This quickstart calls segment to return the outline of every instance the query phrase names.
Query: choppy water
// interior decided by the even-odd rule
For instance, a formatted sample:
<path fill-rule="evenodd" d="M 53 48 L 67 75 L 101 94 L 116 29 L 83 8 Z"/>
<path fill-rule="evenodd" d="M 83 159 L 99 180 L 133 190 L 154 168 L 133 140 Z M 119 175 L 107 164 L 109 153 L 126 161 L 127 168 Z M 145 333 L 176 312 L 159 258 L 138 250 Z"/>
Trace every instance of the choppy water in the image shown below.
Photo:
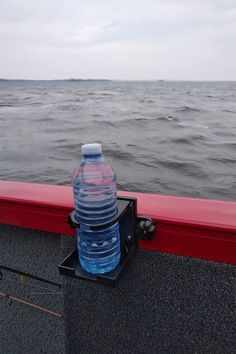
<path fill-rule="evenodd" d="M 2 82 L 0 84 L 0 179 L 4 179 L 45 183 L 66 184 L 70 183 L 73 170 L 80 158 L 80 144 L 90 142 L 102 142 L 105 156 L 115 169 L 118 176 L 118 188 L 127 190 L 218 199 L 235 199 L 236 195 L 236 83 L 212 82 L 68 82 L 64 81 L 44 82 Z"/>

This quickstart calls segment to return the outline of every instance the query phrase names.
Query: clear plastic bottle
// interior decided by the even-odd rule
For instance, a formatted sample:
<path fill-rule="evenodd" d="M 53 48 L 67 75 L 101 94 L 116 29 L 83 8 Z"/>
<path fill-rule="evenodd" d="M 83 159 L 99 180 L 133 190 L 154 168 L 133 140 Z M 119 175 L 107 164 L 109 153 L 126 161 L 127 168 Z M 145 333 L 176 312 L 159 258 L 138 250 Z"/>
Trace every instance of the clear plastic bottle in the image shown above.
<path fill-rule="evenodd" d="M 120 243 L 119 224 L 117 223 L 108 228 L 97 231 L 92 231 L 89 226 L 106 222 L 112 219 L 117 212 L 117 198 L 116 175 L 113 169 L 105 160 L 102 155 L 102 148 L 100 144 L 86 144 L 81 146 L 81 151 L 83 155 L 80 165 L 75 170 L 73 176 L 73 185 L 74 199 L 76 214 L 76 220 L 80 223 L 80 227 L 77 231 L 77 243 L 80 263 L 82 268 L 86 271 L 95 274 L 99 274 L 108 272 L 115 268 L 119 262 L 120 258 Z"/>

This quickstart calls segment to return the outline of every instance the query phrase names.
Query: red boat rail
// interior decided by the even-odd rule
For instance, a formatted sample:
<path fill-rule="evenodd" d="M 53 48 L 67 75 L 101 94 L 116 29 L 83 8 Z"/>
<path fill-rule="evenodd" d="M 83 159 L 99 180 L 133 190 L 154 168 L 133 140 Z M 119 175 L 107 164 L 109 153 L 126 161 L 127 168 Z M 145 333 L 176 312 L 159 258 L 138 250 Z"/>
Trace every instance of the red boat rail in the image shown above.
<path fill-rule="evenodd" d="M 232 264 L 236 264 L 236 202 L 220 201 L 168 196 L 131 192 L 121 192 L 117 195 L 137 198 L 138 204 L 138 214 L 151 217 L 157 224 L 157 230 L 152 241 L 140 241 L 140 248 L 215 261 Z M 67 224 L 67 215 L 73 208 L 72 188 L 68 186 L 49 185 L 6 181 L 0 181 L 0 223 L 60 234 L 75 236 L 75 232 Z"/>

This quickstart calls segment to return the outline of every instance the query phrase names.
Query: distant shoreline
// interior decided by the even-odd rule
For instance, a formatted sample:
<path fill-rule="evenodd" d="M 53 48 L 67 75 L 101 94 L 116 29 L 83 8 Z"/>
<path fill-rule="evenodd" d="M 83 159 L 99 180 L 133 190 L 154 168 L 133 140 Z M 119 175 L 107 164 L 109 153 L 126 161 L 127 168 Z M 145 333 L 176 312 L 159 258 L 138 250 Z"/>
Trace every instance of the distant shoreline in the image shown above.
<path fill-rule="evenodd" d="M 232 83 L 236 82 L 236 80 L 184 80 L 178 79 L 180 80 L 174 79 L 135 79 L 137 80 L 131 79 L 80 79 L 82 78 L 77 79 L 73 78 L 69 79 L 10 79 L 0 78 L 0 83 L 3 82 L 109 82 L 138 82 L 153 82 L 158 83 L 167 82 L 187 82 L 185 83 L 192 82 L 200 82 L 198 83 L 205 82 L 211 82 L 215 83 L 220 82 L 232 82 Z"/>
<path fill-rule="evenodd" d="M 112 81 L 114 80 L 104 79 L 71 79 L 8 79 L 0 78 L 0 82 L 3 81 L 30 81 L 28 82 L 37 81 L 45 81 L 51 82 L 58 81 L 75 82 L 79 82 L 96 81 L 107 82 Z"/>

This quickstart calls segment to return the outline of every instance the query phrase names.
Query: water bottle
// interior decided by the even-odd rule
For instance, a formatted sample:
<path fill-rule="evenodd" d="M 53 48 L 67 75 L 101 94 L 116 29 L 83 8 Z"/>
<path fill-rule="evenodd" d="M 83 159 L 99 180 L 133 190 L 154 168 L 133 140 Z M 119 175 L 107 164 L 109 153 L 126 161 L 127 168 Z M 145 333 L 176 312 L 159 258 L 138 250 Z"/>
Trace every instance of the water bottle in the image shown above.
<path fill-rule="evenodd" d="M 102 149 L 101 144 L 86 144 L 81 146 L 81 151 L 83 155 L 80 165 L 75 170 L 73 176 L 73 188 L 76 218 L 81 227 L 77 231 L 77 243 L 79 259 L 81 267 L 86 271 L 90 273 L 97 274 L 107 273 L 115 268 L 119 262 L 120 258 L 120 242 L 119 223 L 116 223 L 111 226 L 98 231 L 91 230 L 91 226 L 97 224 L 105 223 L 112 219 L 117 214 L 116 175 L 113 169 L 105 160 L 102 155 Z"/>

